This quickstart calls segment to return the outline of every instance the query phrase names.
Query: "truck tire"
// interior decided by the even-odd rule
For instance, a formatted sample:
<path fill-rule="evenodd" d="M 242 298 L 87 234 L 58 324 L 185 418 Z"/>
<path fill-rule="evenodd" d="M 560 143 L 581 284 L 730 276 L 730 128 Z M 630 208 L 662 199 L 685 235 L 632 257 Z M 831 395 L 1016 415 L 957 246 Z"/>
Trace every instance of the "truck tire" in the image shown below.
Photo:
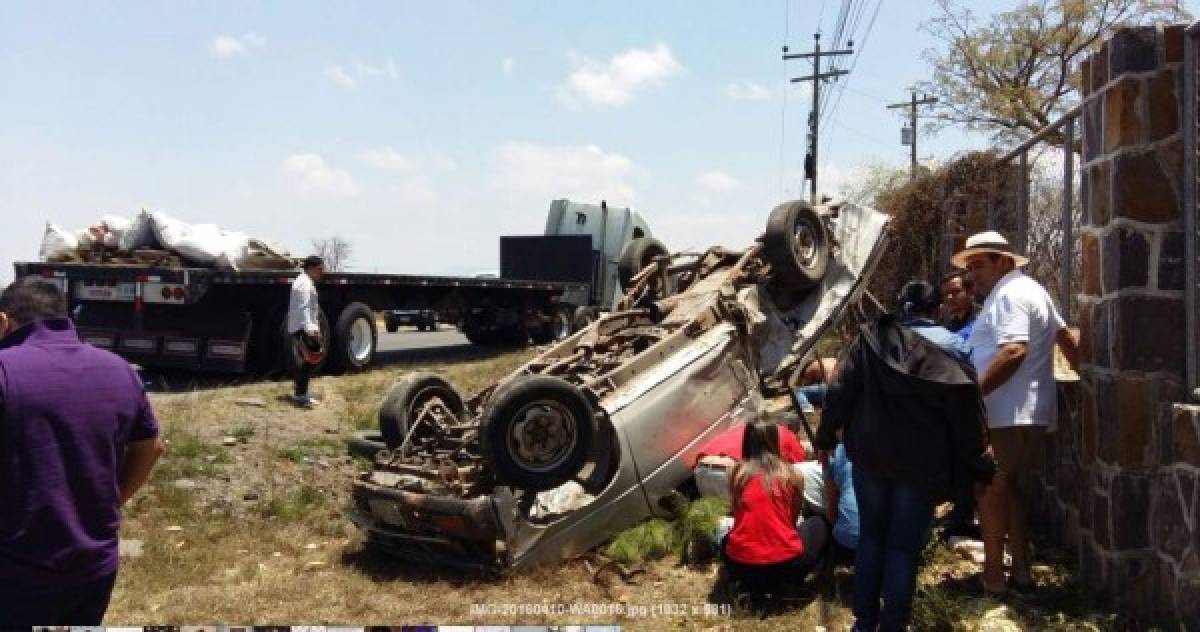
<path fill-rule="evenodd" d="M 346 439 L 348 453 L 353 456 L 364 458 L 373 461 L 375 456 L 379 451 L 387 449 L 382 437 L 378 432 L 370 431 L 361 431 L 355 433 Z"/>
<path fill-rule="evenodd" d="M 530 331 L 530 338 L 536 344 L 545 344 L 556 343 L 564 340 L 574 333 L 573 324 L 574 310 L 570 306 L 560 305 L 554 308 L 549 321 L 541 325 L 534 331 Z"/>
<path fill-rule="evenodd" d="M 572 334 L 591 326 L 597 320 L 599 315 L 597 309 L 593 307 L 581 307 L 576 309 L 572 322 Z"/>
<path fill-rule="evenodd" d="M 342 309 L 333 331 L 333 344 L 328 363 L 331 371 L 339 373 L 344 372 L 356 372 L 364 370 L 372 362 L 377 346 L 377 330 L 374 313 L 367 305 L 355 302 Z"/>
<path fill-rule="evenodd" d="M 819 284 L 824 276 L 830 253 L 829 239 L 822 219 L 808 203 L 803 201 L 792 201 L 780 205 L 771 211 L 768 221 L 763 246 L 763 255 L 771 267 L 776 282 L 798 289 L 809 289 Z"/>
<path fill-rule="evenodd" d="M 378 416 L 381 438 L 388 449 L 396 449 L 402 444 L 418 414 L 427 404 L 436 399 L 451 413 L 463 420 L 465 413 L 465 406 L 461 396 L 452 384 L 439 375 L 429 371 L 419 371 L 406 374 L 396 381 L 381 405 Z"/>
<path fill-rule="evenodd" d="M 649 237 L 632 239 L 622 250 L 618 262 L 618 277 L 622 290 L 628 290 L 632 279 L 656 257 L 668 255 L 669 251 L 661 241 Z"/>
<path fill-rule="evenodd" d="M 286 368 L 290 375 L 295 375 L 303 360 L 296 350 L 293 340 L 293 336 L 287 330 L 286 312 L 278 330 L 282 342 L 280 351 Z M 330 353 L 331 339 L 331 334 L 328 320 L 323 309 L 318 308 L 318 321 L 322 343 L 321 357 L 314 369 L 313 374 L 319 374 L 327 364 Z"/>
<path fill-rule="evenodd" d="M 519 376 L 493 394 L 480 423 L 481 452 L 499 481 L 532 491 L 543 491 L 554 488 L 573 478 L 587 461 L 596 431 L 594 413 L 591 403 L 579 388 L 559 378 L 540 375 Z"/>

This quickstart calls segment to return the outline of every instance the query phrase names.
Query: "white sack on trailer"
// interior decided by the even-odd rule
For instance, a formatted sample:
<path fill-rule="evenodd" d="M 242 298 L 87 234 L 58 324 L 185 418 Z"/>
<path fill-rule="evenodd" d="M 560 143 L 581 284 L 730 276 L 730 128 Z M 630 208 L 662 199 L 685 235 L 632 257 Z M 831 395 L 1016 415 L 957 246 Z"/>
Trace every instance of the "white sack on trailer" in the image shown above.
<path fill-rule="evenodd" d="M 78 237 L 47 221 L 42 242 L 39 251 L 39 258 L 43 261 L 50 261 L 61 257 L 74 255 L 79 247 Z"/>

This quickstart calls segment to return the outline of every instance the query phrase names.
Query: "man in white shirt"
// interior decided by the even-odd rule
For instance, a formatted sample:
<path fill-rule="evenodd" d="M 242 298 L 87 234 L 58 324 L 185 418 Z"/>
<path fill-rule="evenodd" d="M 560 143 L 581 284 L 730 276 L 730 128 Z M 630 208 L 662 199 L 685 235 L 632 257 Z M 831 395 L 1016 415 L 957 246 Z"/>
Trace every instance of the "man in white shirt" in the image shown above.
<path fill-rule="evenodd" d="M 1077 361 L 1078 340 L 1067 326 L 1044 287 L 1019 271 L 1029 260 L 1013 252 L 1006 239 L 994 230 L 970 236 L 964 250 L 952 257 L 952 264 L 970 270 L 977 292 L 985 298 L 968 341 L 987 409 L 990 441 L 997 466 L 996 475 L 979 500 L 986 559 L 981 583 L 987 593 L 1002 593 L 1007 590 L 1002 563 L 1006 536 L 1012 561 L 1011 587 L 1020 590 L 1034 587 L 1028 556 L 1025 522 L 1033 470 L 1037 467 L 1045 432 L 1055 428 L 1057 408 L 1053 362 L 1054 346 L 1059 345 L 1073 367 Z"/>
<path fill-rule="evenodd" d="M 318 359 L 322 350 L 322 340 L 319 321 L 319 301 L 316 285 L 323 273 L 323 260 L 317 256 L 308 256 L 302 264 L 302 273 L 295 278 L 291 286 L 287 323 L 287 330 L 295 347 L 295 353 L 300 358 L 295 375 L 294 403 L 305 408 L 313 408 L 318 402 L 308 394 L 308 385 L 316 363 L 311 360 Z"/>

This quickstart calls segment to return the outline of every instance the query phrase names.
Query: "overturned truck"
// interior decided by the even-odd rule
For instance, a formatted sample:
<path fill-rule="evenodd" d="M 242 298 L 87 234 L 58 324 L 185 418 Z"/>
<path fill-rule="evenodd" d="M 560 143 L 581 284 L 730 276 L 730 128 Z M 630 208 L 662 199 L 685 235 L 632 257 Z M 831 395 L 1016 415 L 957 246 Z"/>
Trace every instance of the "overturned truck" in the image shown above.
<path fill-rule="evenodd" d="M 627 246 L 621 280 L 626 292 L 614 310 L 467 400 L 436 373 L 410 373 L 395 384 L 380 409 L 380 427 L 387 447 L 374 455 L 372 469 L 353 481 L 351 520 L 366 532 L 369 545 L 408 560 L 506 571 L 557 561 L 590 550 L 623 529 L 667 510 L 664 500 L 689 479 L 697 450 L 710 438 L 761 413 L 767 399 L 785 393 L 787 377 L 811 354 L 816 341 L 859 299 L 883 249 L 886 215 L 851 204 L 813 205 L 790 201 L 771 211 L 765 234 L 744 251 L 715 247 L 703 252 L 670 254 L 653 240 L 637 240 Z"/>

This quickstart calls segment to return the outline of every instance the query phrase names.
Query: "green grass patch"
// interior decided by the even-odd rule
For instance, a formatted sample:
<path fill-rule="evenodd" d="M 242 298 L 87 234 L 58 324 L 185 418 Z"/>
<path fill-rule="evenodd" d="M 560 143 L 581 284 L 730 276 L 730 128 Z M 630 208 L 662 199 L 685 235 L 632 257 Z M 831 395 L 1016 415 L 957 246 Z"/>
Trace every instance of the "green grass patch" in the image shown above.
<path fill-rule="evenodd" d="M 943 589 L 935 585 L 919 585 L 914 596 L 910 623 L 913 630 L 927 630 L 931 632 L 955 632 L 968 629 L 965 624 L 970 617 L 960 600 L 951 595 Z"/>
<path fill-rule="evenodd" d="M 690 502 L 678 495 L 672 501 L 672 509 L 676 517 L 672 520 L 657 518 L 644 522 L 617 535 L 604 549 L 605 555 L 623 564 L 629 565 L 662 558 L 673 553 L 683 556 L 694 546 L 707 547 L 713 544 L 718 521 L 729 512 L 728 504 L 720 498 L 703 498 Z"/>
<path fill-rule="evenodd" d="M 240 424 L 227 430 L 227 435 L 235 438 L 241 441 L 244 441 L 254 436 L 256 432 L 256 428 L 250 424 Z"/>
<path fill-rule="evenodd" d="M 171 481 L 183 478 L 209 478 L 216 474 L 220 466 L 232 462 L 226 451 L 219 446 L 207 442 L 184 430 L 173 429 L 167 433 L 167 451 L 154 470 L 153 481 Z"/>
<path fill-rule="evenodd" d="M 675 528 L 672 522 L 659 518 L 654 518 L 622 532 L 616 536 L 604 550 L 605 555 L 623 564 L 630 565 L 636 564 L 649 560 L 661 559 L 676 550 Z"/>
<path fill-rule="evenodd" d="M 302 440 L 298 445 L 301 447 L 324 452 L 341 452 L 346 448 L 343 440 L 333 437 L 318 437 Z"/>
<path fill-rule="evenodd" d="M 290 461 L 297 464 L 303 464 L 306 455 L 303 449 L 296 447 L 289 447 L 277 450 L 277 456 L 282 459 Z"/>
<path fill-rule="evenodd" d="M 264 514 L 269 517 L 273 517 L 286 522 L 295 522 L 304 518 L 324 504 L 326 496 L 318 489 L 310 485 L 305 485 L 284 495 L 272 498 L 264 508 Z"/>

